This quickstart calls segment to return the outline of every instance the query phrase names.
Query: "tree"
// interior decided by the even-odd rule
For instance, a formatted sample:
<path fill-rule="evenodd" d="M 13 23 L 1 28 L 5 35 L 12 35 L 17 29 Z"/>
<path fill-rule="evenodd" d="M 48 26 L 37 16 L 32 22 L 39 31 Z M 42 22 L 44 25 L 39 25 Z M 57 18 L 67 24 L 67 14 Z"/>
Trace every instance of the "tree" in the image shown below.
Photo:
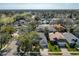
<path fill-rule="evenodd" d="M 76 28 L 72 31 L 76 32 L 79 32 L 79 25 L 77 25 L 73 28 Z"/>
<path fill-rule="evenodd" d="M 40 19 L 37 15 L 34 20 L 37 21 L 41 20 Z"/>
<path fill-rule="evenodd" d="M 38 40 L 38 37 L 37 32 L 33 31 L 29 33 L 25 33 L 19 36 L 18 40 L 22 42 L 21 47 L 20 45 L 20 49 L 24 51 L 25 52 L 31 51 L 32 50 L 32 46 L 34 41 Z"/>
<path fill-rule="evenodd" d="M 36 24 L 37 27 L 39 24 L 39 20 L 41 20 L 40 17 L 36 16 L 34 20 Z"/>
<path fill-rule="evenodd" d="M 70 32 L 70 29 L 72 32 L 71 28 L 72 30 L 74 25 L 75 25 L 73 20 L 71 19 L 65 19 L 64 21 L 64 25 L 67 29 L 68 32 Z"/>
<path fill-rule="evenodd" d="M 32 18 L 32 14 L 27 12 L 26 12 L 19 14 L 18 13 L 12 17 L 16 19 L 24 18 L 26 20 L 30 20 L 30 22 Z"/>
<path fill-rule="evenodd" d="M 30 31 L 34 31 L 36 28 L 36 23 L 34 22 L 30 22 L 28 25 L 28 30 Z"/>
<path fill-rule="evenodd" d="M 9 25 L 4 25 L 2 26 L 0 31 L 4 33 L 6 32 L 10 34 L 13 34 L 11 33 L 15 32 L 15 28 Z"/>
<path fill-rule="evenodd" d="M 11 34 L 5 33 L 0 33 L 1 34 L 0 37 L 1 49 L 3 46 L 3 45 L 7 44 L 12 37 Z"/>
<path fill-rule="evenodd" d="M 5 25 L 13 23 L 15 20 L 13 17 L 4 17 L 0 18 L 0 23 L 1 23 Z"/>

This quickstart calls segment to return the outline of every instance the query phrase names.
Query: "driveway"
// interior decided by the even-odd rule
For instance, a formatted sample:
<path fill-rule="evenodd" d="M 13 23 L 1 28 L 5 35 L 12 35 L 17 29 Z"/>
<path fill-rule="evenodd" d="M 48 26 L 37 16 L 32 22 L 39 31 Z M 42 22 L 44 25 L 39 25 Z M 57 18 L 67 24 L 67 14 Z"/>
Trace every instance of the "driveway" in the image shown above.
<path fill-rule="evenodd" d="M 66 56 L 70 56 L 71 55 L 67 49 L 65 48 L 60 48 L 62 53 L 64 53 L 61 55 Z"/>
<path fill-rule="evenodd" d="M 48 56 L 48 49 L 40 49 L 40 54 L 43 56 Z"/>

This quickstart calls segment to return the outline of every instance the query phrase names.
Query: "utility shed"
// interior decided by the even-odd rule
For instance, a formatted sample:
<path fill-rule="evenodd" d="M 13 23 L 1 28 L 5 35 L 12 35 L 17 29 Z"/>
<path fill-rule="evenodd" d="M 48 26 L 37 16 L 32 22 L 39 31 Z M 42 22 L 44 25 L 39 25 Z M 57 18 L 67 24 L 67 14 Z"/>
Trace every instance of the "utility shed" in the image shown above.
<path fill-rule="evenodd" d="M 44 34 L 45 33 L 38 33 L 38 36 L 41 38 L 40 43 L 39 43 L 42 48 L 47 48 L 48 47 L 48 43 L 46 38 Z"/>
<path fill-rule="evenodd" d="M 75 45 L 75 40 L 78 40 L 78 38 L 72 34 L 70 33 L 63 33 L 64 39 L 66 39 L 70 46 L 70 47 L 74 47 Z"/>

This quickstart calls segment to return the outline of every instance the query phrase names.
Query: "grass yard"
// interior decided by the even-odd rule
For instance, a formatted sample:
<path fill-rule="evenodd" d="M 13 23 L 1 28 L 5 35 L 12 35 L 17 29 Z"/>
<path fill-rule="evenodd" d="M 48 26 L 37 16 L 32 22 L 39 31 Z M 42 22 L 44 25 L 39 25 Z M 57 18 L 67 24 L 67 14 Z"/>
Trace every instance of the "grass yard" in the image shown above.
<path fill-rule="evenodd" d="M 48 46 L 49 52 L 60 52 L 61 51 L 59 47 L 56 45 L 52 45 L 49 41 Z"/>
<path fill-rule="evenodd" d="M 70 51 L 77 51 L 75 46 L 75 48 L 70 48 L 70 47 L 67 43 L 66 46 L 69 52 Z"/>
<path fill-rule="evenodd" d="M 62 53 L 54 53 L 51 55 L 62 55 Z"/>
<path fill-rule="evenodd" d="M 72 55 L 79 55 L 79 53 L 69 53 Z"/>
<path fill-rule="evenodd" d="M 54 53 L 52 52 L 50 53 L 49 51 L 49 55 L 62 55 L 62 52 L 58 52 Z"/>

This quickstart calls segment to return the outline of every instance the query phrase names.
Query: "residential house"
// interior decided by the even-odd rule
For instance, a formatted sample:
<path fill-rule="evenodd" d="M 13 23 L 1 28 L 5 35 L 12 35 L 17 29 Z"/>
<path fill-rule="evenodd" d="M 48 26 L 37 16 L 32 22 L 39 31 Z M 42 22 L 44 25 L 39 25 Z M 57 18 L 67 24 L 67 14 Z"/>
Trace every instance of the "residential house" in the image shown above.
<path fill-rule="evenodd" d="M 38 36 L 41 38 L 40 43 L 39 43 L 42 48 L 48 48 L 48 43 L 46 38 L 44 34 L 45 33 L 38 33 Z"/>
<path fill-rule="evenodd" d="M 57 31 L 61 32 L 65 32 L 66 30 L 66 28 L 60 24 L 54 24 L 53 26 Z"/>
<path fill-rule="evenodd" d="M 41 24 L 43 25 L 39 25 L 36 29 L 36 31 L 40 32 L 44 32 L 47 27 L 48 32 L 56 32 L 56 29 L 52 26 L 48 24 Z"/>
<path fill-rule="evenodd" d="M 69 44 L 71 48 L 74 48 L 75 44 L 75 41 L 79 39 L 78 38 L 72 34 L 70 33 L 63 33 L 64 39 L 66 39 L 66 40 Z"/>
<path fill-rule="evenodd" d="M 60 47 L 66 47 L 66 42 L 62 34 L 58 32 L 54 32 L 56 33 L 49 33 L 49 38 L 51 43 L 52 42 Z"/>

